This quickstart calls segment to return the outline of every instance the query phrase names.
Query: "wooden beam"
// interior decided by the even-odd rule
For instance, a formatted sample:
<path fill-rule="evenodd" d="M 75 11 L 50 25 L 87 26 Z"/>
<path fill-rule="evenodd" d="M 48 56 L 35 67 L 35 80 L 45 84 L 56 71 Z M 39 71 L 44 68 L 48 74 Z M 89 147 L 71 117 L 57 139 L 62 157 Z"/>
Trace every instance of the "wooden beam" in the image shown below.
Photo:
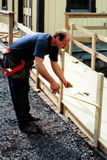
<path fill-rule="evenodd" d="M 95 115 L 95 119 L 94 132 L 94 146 L 97 147 L 98 147 L 98 138 L 100 138 L 101 128 L 101 121 L 102 111 L 102 106 L 103 94 L 103 90 L 104 78 L 104 74 L 100 73 L 98 73 L 97 88 L 96 99 L 96 103 L 101 106 L 101 108 L 96 107 Z"/>
<path fill-rule="evenodd" d="M 75 13 L 68 12 L 66 13 L 65 13 L 67 17 L 68 14 L 69 18 L 107 18 L 107 13 Z"/>
<path fill-rule="evenodd" d="M 7 35 L 3 35 L 5 36 L 1 36 L 0 39 L 7 38 L 9 36 Z"/>
<path fill-rule="evenodd" d="M 84 45 L 77 41 L 73 39 L 72 41 L 75 45 L 89 53 L 92 54 L 92 49 Z"/>
<path fill-rule="evenodd" d="M 92 37 L 92 52 L 91 65 L 91 69 L 94 70 L 95 70 L 95 64 L 96 50 L 96 34 L 94 33 Z"/>
<path fill-rule="evenodd" d="M 107 37 L 102 35 L 97 34 L 97 39 L 98 39 L 102 41 L 107 43 Z"/>
<path fill-rule="evenodd" d="M 28 34 L 31 33 L 33 33 L 33 31 L 32 31 L 26 27 L 24 26 L 20 23 L 15 23 L 15 24 L 17 27 L 18 28 L 24 32 Z"/>
<path fill-rule="evenodd" d="M 70 32 L 71 40 L 69 44 L 69 54 L 72 55 L 72 46 L 73 42 L 72 44 L 73 37 L 73 33 L 74 25 L 73 22 L 70 27 Z"/>
<path fill-rule="evenodd" d="M 63 98 L 63 84 L 60 80 L 60 90 L 58 102 L 58 112 L 61 113 L 62 111 L 62 105 L 61 101 Z M 60 52 L 60 66 L 62 70 L 63 74 L 64 74 L 64 68 L 65 54 L 65 50 L 60 50 L 61 54 Z"/>
<path fill-rule="evenodd" d="M 9 15 L 9 46 L 11 46 L 13 42 L 13 13 L 10 12 Z"/>
<path fill-rule="evenodd" d="M 87 29 L 80 26 L 74 24 L 74 29 L 78 30 L 89 35 L 90 36 L 92 36 L 94 32 L 90 31 Z"/>
<path fill-rule="evenodd" d="M 107 26 L 83 26 L 83 27 L 88 29 L 92 29 L 95 30 L 93 29 L 97 30 L 101 30 L 99 29 L 103 30 L 101 29 L 107 29 Z"/>

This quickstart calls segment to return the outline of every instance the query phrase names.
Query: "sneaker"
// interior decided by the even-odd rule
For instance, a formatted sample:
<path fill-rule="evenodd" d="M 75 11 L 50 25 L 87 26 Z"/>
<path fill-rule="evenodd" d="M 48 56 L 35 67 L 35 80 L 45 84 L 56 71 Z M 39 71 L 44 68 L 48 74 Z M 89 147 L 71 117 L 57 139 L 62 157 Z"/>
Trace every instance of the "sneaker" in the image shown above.
<path fill-rule="evenodd" d="M 21 130 L 27 133 L 31 133 L 32 134 L 37 133 L 37 130 L 33 127 L 29 125 L 28 126 L 22 127 L 20 127 Z"/>
<path fill-rule="evenodd" d="M 32 121 L 37 121 L 41 119 L 37 116 L 35 117 L 33 117 L 35 116 L 30 116 L 29 120 Z"/>

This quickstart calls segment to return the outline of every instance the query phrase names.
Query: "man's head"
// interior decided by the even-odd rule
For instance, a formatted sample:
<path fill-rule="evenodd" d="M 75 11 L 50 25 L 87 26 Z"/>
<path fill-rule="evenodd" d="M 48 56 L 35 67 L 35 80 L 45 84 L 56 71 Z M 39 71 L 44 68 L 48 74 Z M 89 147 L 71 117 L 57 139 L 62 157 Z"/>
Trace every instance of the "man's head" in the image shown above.
<path fill-rule="evenodd" d="M 67 48 L 65 47 L 69 44 L 70 40 L 70 36 L 69 32 L 65 29 L 61 29 L 57 31 L 53 34 L 53 38 L 55 39 L 55 45 L 56 45 L 58 49 Z"/>

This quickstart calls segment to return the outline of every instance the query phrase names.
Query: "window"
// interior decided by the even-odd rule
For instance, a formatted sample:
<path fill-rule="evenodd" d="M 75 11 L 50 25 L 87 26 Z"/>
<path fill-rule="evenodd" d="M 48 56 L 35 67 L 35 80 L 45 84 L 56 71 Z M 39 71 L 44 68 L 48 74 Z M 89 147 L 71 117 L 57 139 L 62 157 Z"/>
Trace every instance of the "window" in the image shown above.
<path fill-rule="evenodd" d="M 7 0 L 2 0 L 2 8 L 3 10 L 7 10 Z"/>
<path fill-rule="evenodd" d="M 96 6 L 96 0 L 67 0 L 67 3 L 66 12 L 96 12 L 95 4 Z"/>

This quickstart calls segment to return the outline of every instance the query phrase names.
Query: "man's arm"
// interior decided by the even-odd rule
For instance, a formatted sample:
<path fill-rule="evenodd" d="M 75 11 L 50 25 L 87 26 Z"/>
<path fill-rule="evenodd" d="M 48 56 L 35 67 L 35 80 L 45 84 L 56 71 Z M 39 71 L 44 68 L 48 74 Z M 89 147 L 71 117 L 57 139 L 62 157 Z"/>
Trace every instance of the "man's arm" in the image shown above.
<path fill-rule="evenodd" d="M 73 86 L 70 82 L 66 80 L 59 65 L 58 62 L 51 61 L 51 65 L 55 73 L 59 78 L 62 82 L 66 88 L 73 87 Z"/>
<path fill-rule="evenodd" d="M 60 86 L 51 76 L 48 72 L 43 64 L 44 59 L 43 61 L 43 59 L 36 56 L 35 57 L 35 65 L 37 70 L 42 76 L 44 78 L 50 83 L 50 88 L 52 89 L 53 93 L 57 94 L 56 93 L 57 91 L 59 93 Z"/>

